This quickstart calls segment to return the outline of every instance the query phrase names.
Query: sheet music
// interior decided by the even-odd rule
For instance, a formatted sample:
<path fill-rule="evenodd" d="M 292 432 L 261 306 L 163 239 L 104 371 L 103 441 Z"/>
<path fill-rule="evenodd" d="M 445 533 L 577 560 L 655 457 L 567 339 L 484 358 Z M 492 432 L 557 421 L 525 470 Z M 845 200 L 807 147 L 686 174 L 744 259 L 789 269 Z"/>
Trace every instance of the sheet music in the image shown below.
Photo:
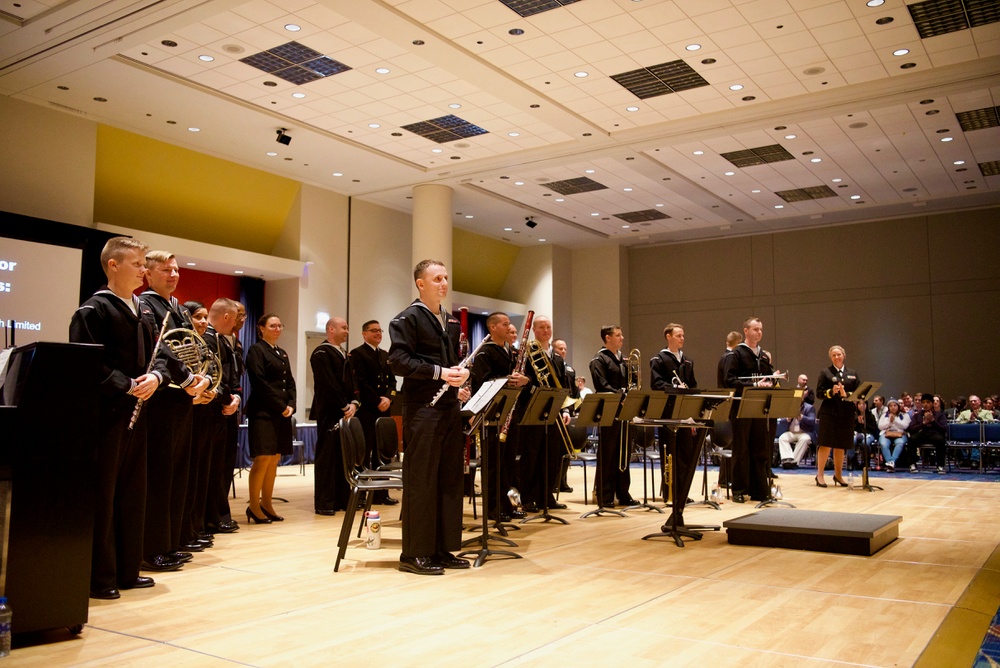
<path fill-rule="evenodd" d="M 508 377 L 500 377 L 498 378 L 484 382 L 477 393 L 472 397 L 462 406 L 462 410 L 477 414 L 484 409 L 501 389 L 507 384 Z"/>

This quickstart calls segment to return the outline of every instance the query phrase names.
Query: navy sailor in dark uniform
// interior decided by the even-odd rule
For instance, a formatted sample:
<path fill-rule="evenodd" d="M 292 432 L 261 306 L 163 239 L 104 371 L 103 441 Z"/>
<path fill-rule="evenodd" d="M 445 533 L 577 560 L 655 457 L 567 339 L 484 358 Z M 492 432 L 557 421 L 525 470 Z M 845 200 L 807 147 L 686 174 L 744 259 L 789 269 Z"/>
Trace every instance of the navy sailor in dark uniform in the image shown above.
<path fill-rule="evenodd" d="M 448 272 L 441 261 L 423 260 L 413 270 L 419 298 L 392 320 L 389 326 L 391 342 L 388 358 L 393 374 L 402 377 L 404 445 L 403 474 L 404 493 L 401 511 L 402 549 L 399 565 L 400 570 L 423 575 L 439 575 L 446 568 L 470 568 L 470 563 L 451 554 L 461 548 L 464 440 L 459 400 L 467 400 L 470 393 L 467 388 L 459 389 L 469 377 L 469 369 L 459 367 L 460 323 L 441 306 L 448 293 Z M 429 404 L 443 385 L 450 386 L 433 407 Z"/>
<path fill-rule="evenodd" d="M 828 352 L 832 364 L 821 371 L 817 382 L 816 397 L 822 400 L 817 416 L 819 425 L 816 452 L 817 472 L 815 480 L 817 486 L 827 487 L 824 475 L 824 469 L 832 448 L 834 464 L 834 485 L 847 486 L 842 477 L 842 470 L 846 451 L 854 446 L 854 426 L 857 410 L 853 402 L 844 400 L 861 384 L 856 371 L 845 366 L 845 351 L 840 345 L 833 345 Z"/>
<path fill-rule="evenodd" d="M 377 468 L 380 463 L 376 433 L 376 421 L 382 417 L 390 417 L 390 409 L 396 395 L 396 380 L 389 367 L 387 352 L 379 347 L 383 337 L 383 331 L 378 320 L 369 320 L 362 325 L 362 333 L 363 343 L 349 352 L 350 368 L 353 373 L 360 403 L 357 412 L 357 416 L 363 426 L 370 468 Z M 376 490 L 373 503 L 387 505 L 395 505 L 399 501 L 389 496 L 388 490 Z"/>
<path fill-rule="evenodd" d="M 616 420 L 612 426 L 600 428 L 598 453 L 599 479 L 598 491 L 601 496 L 599 506 L 613 509 L 616 495 L 619 505 L 626 506 L 636 505 L 629 492 L 630 483 L 629 464 L 630 453 L 628 445 L 621 442 L 622 424 Z M 596 392 L 620 392 L 627 387 L 627 361 L 620 355 L 624 340 L 621 328 L 617 326 L 605 326 L 600 329 L 604 346 L 590 362 L 590 370 Z"/>

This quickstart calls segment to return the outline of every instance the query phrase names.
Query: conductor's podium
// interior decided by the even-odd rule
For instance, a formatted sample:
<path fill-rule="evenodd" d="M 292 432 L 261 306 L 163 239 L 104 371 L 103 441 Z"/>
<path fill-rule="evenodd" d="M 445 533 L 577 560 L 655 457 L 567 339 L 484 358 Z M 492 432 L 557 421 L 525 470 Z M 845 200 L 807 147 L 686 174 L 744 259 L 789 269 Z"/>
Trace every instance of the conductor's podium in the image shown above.
<path fill-rule="evenodd" d="M 78 634 L 88 617 L 90 571 L 93 525 L 97 422 L 102 345 L 39 342 L 12 350 L 0 394 L 0 538 L 0 595 L 6 596 L 13 610 L 12 632 L 19 633 L 65 627 Z"/>

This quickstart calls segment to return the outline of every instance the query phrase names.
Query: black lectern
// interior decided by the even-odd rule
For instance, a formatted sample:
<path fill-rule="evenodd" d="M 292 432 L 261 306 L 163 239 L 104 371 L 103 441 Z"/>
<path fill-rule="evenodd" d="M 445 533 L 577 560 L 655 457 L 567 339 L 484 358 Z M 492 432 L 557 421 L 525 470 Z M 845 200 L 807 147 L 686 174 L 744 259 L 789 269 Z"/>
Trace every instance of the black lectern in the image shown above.
<path fill-rule="evenodd" d="M 18 633 L 64 627 L 78 634 L 88 617 L 94 505 L 94 474 L 102 345 L 38 342 L 12 350 L 8 363 L 0 409 L 0 487 L 7 514 L 2 534 L 4 562 L 1 569 L 0 593 L 8 598 L 14 611 L 12 632 Z"/>

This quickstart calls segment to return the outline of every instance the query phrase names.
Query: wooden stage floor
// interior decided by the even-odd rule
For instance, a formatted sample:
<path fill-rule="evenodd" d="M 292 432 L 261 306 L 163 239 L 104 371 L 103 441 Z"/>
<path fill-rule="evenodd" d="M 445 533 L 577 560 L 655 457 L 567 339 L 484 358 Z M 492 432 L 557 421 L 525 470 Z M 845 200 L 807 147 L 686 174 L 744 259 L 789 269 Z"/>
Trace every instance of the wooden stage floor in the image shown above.
<path fill-rule="evenodd" d="M 442 577 L 422 577 L 396 571 L 400 540 L 397 506 L 383 507 L 382 550 L 368 550 L 355 538 L 338 573 L 332 572 L 342 514 L 325 518 L 312 513 L 312 467 L 302 476 L 292 466 L 280 468 L 275 493 L 290 500 L 277 506 L 286 522 L 242 527 L 237 534 L 217 536 L 215 546 L 175 573 L 156 574 L 155 588 L 125 592 L 119 601 L 92 601 L 89 623 L 79 637 L 54 631 L 42 642 L 14 649 L 12 659 L 17 666 L 312 666 L 363 663 L 390 666 L 845 666 L 970 666 L 997 604 L 1000 484 L 968 480 L 880 477 L 886 491 L 874 493 L 815 487 L 811 473 L 780 476 L 785 499 L 804 509 L 901 515 L 900 538 L 871 558 L 729 545 L 723 530 L 678 549 L 671 540 L 642 541 L 641 536 L 658 530 L 666 516 L 649 511 L 629 511 L 626 518 L 595 517 L 582 520 L 582 471 L 572 467 L 568 511 L 555 511 L 571 524 L 531 523 L 510 534 L 522 559 L 494 558 L 478 569 L 448 572 Z M 753 505 L 726 502 L 721 511 L 696 506 L 685 513 L 689 523 L 717 523 L 753 511 Z M 238 479 L 234 515 L 245 509 L 246 477 Z M 642 473 L 633 467 L 633 494 L 641 497 Z M 466 504 L 466 525 L 473 525 L 471 506 Z"/>

